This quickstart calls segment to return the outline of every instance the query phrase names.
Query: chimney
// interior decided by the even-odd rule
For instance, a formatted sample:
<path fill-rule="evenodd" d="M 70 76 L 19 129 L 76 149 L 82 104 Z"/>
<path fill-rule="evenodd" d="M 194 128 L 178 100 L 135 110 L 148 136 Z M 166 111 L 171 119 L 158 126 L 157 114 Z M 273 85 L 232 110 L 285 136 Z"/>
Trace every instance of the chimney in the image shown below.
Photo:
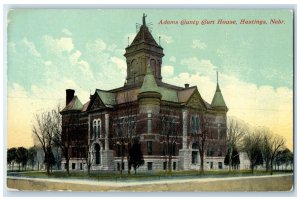
<path fill-rule="evenodd" d="M 189 88 L 189 84 L 187 82 L 185 85 L 185 88 Z"/>
<path fill-rule="evenodd" d="M 72 100 L 74 96 L 75 92 L 75 90 L 71 89 L 66 89 L 66 105 L 68 105 Z"/>

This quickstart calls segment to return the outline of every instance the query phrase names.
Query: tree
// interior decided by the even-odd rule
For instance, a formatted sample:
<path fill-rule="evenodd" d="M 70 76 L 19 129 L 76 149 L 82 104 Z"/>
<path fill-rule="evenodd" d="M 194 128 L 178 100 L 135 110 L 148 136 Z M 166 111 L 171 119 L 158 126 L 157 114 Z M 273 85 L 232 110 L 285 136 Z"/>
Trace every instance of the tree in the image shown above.
<path fill-rule="evenodd" d="M 31 147 L 28 149 L 28 161 L 32 168 L 33 171 L 33 169 L 36 161 L 37 155 L 37 151 L 35 146 Z"/>
<path fill-rule="evenodd" d="M 136 175 L 136 169 L 137 171 L 138 167 L 142 166 L 144 163 L 143 155 L 141 149 L 140 144 L 138 136 L 137 138 L 135 138 L 129 154 L 130 156 L 130 161 L 129 159 L 130 166 L 132 166 Z"/>
<path fill-rule="evenodd" d="M 26 166 L 28 159 L 28 152 L 26 148 L 22 147 L 18 147 L 16 151 L 16 161 L 19 165 L 19 171 L 21 171 L 21 168 L 20 168 L 22 165 L 22 170 L 25 166 L 25 172 L 26 170 Z"/>
<path fill-rule="evenodd" d="M 287 171 L 287 167 L 289 164 L 292 168 L 293 160 L 293 153 L 287 148 L 283 150 L 280 150 L 275 158 L 274 162 L 275 164 L 275 168 L 276 170 L 276 165 L 278 166 L 278 170 L 280 165 L 285 165 Z"/>
<path fill-rule="evenodd" d="M 273 164 L 275 159 L 280 152 L 284 147 L 285 143 L 285 139 L 281 136 L 277 135 L 273 135 L 270 139 L 271 155 L 271 162 L 270 160 L 271 167 L 271 171 L 270 173 L 272 176 L 273 172 Z"/>
<path fill-rule="evenodd" d="M 169 103 L 165 103 L 161 108 L 160 122 L 156 122 L 154 125 L 154 129 L 158 129 L 158 131 L 162 134 L 164 139 L 163 140 L 165 141 L 162 146 L 162 154 L 166 157 L 167 167 L 168 172 L 172 172 L 172 159 L 176 154 L 176 143 L 179 129 L 180 129 L 181 124 L 179 124 L 179 118 L 174 109 Z"/>
<path fill-rule="evenodd" d="M 228 117 L 227 130 L 227 139 L 226 137 L 227 150 L 228 152 L 226 156 L 228 156 L 228 164 L 225 164 L 229 166 L 229 173 L 234 165 L 233 164 L 233 158 L 231 157 L 235 156 L 233 153 L 234 149 L 238 149 L 237 148 L 241 142 L 241 141 L 243 137 L 248 131 L 248 129 L 246 125 L 241 121 L 232 117 L 230 117 L 229 119 Z"/>
<path fill-rule="evenodd" d="M 263 160 L 261 151 L 261 147 L 260 143 L 261 139 L 259 135 L 258 134 L 254 132 L 255 133 L 250 133 L 246 135 L 243 139 L 243 148 L 247 155 L 250 161 L 250 167 L 253 175 L 254 171 L 254 168 L 258 165 L 259 165 L 263 164 Z"/>
<path fill-rule="evenodd" d="M 53 155 L 51 147 L 53 146 L 54 142 L 55 135 L 60 126 L 57 122 L 53 120 L 53 115 L 55 111 L 56 110 L 51 110 L 53 111 L 44 112 L 35 115 L 35 121 L 32 127 L 33 136 L 40 145 L 43 150 L 45 157 L 45 163 L 47 171 L 47 174 L 50 174 L 50 168 L 52 167 L 51 154 Z"/>
<path fill-rule="evenodd" d="M 229 157 L 230 151 L 228 150 L 224 160 L 224 164 L 230 166 L 230 170 L 232 166 L 235 169 L 237 169 L 240 163 L 239 155 L 238 151 L 236 147 L 234 147 L 232 152 L 231 157 Z M 229 160 L 231 160 L 231 163 L 229 163 Z M 230 158 L 232 159 L 229 159 Z"/>
<path fill-rule="evenodd" d="M 13 148 L 8 149 L 7 152 L 7 162 L 10 166 L 11 167 L 11 171 L 15 170 L 14 169 L 14 163 L 16 159 L 16 153 L 17 149 L 13 147 Z"/>
<path fill-rule="evenodd" d="M 52 172 L 52 168 L 55 164 L 55 159 L 54 155 L 52 151 L 52 148 L 51 147 L 47 147 L 47 150 L 45 156 L 45 161 L 44 161 L 48 168 L 49 168 L 49 172 L 53 173 Z"/>
<path fill-rule="evenodd" d="M 129 175 L 131 170 L 130 157 L 130 153 L 133 142 L 133 136 L 135 135 L 136 129 L 136 119 L 137 117 L 136 102 L 132 100 L 132 96 L 129 92 L 125 92 L 120 96 L 119 105 L 115 106 L 114 123 L 113 130 L 114 128 L 115 138 L 115 144 L 117 151 L 118 158 L 119 157 L 121 157 L 120 172 L 121 175 L 123 172 L 124 165 L 124 160 L 125 156 L 127 160 L 128 173 Z M 116 99 L 115 102 L 119 102 Z"/>
<path fill-rule="evenodd" d="M 203 114 L 200 114 L 200 119 L 196 118 L 193 123 L 193 120 L 190 124 L 195 124 L 191 126 L 192 130 L 193 130 L 191 135 L 196 141 L 197 142 L 200 155 L 200 173 L 203 173 L 204 171 L 204 156 L 207 145 L 207 140 L 209 133 L 210 135 L 209 121 L 208 117 Z M 192 128 L 195 127 L 195 129 Z"/>

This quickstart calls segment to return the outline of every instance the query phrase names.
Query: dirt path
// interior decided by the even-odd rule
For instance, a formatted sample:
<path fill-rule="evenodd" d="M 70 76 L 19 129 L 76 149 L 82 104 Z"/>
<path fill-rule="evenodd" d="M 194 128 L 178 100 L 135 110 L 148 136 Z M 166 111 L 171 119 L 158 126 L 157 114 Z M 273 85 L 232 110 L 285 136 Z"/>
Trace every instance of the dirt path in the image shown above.
<path fill-rule="evenodd" d="M 43 179 L 9 178 L 7 180 L 7 187 L 10 189 L 42 191 L 51 190 L 56 191 L 60 190 L 67 191 L 107 191 L 114 192 L 123 191 L 132 192 L 136 191 L 141 192 L 217 192 L 236 191 L 240 192 L 251 191 L 288 191 L 292 190 L 293 182 L 293 175 L 277 175 L 275 176 L 260 176 L 232 178 L 212 178 L 208 179 L 200 178 L 202 179 L 177 180 L 146 182 L 120 182 L 116 183 L 112 182 L 106 182 L 71 180 L 67 181 L 62 179 L 49 180 Z"/>

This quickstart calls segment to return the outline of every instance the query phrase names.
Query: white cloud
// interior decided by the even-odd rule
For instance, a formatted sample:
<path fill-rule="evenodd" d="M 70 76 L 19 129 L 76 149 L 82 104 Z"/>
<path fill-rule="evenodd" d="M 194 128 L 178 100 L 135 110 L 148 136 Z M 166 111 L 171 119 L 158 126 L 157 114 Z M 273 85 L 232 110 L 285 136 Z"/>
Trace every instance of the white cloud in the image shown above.
<path fill-rule="evenodd" d="M 81 52 L 77 50 L 77 51 L 70 55 L 69 59 L 71 64 L 78 67 L 81 72 L 86 80 L 94 80 L 94 77 L 90 67 L 89 63 L 81 59 L 80 58 L 82 54 Z"/>
<path fill-rule="evenodd" d="M 169 61 L 174 62 L 176 62 L 176 57 L 175 56 L 171 56 L 169 60 Z"/>
<path fill-rule="evenodd" d="M 117 66 L 118 70 L 120 70 L 122 74 L 122 75 L 126 75 L 127 68 L 126 61 L 125 63 L 124 59 L 122 59 L 115 57 L 111 57 L 111 59 L 110 59 L 112 63 L 113 63 Z"/>
<path fill-rule="evenodd" d="M 72 36 L 72 34 L 68 29 L 64 28 L 63 30 L 62 28 L 62 31 L 65 35 L 70 36 Z"/>
<path fill-rule="evenodd" d="M 203 42 L 202 42 L 199 40 L 193 40 L 192 42 L 192 46 L 191 47 L 193 48 L 204 49 L 208 46 Z"/>
<path fill-rule="evenodd" d="M 33 42 L 30 42 L 26 37 L 22 39 L 21 43 L 27 47 L 29 51 L 33 56 L 40 57 L 41 55 L 36 49 L 36 48 Z"/>
<path fill-rule="evenodd" d="M 180 63 L 189 69 L 195 71 L 196 73 L 200 73 L 201 75 L 205 75 L 210 77 L 214 77 L 216 76 L 216 72 L 217 68 L 210 60 L 203 59 L 199 60 L 197 57 L 192 57 L 190 58 L 182 59 Z"/>
<path fill-rule="evenodd" d="M 82 54 L 81 52 L 77 50 L 77 51 L 70 55 L 69 60 L 70 58 L 70 62 L 72 65 L 76 65 L 77 64 L 79 59 Z"/>
<path fill-rule="evenodd" d="M 256 84 L 245 82 L 233 76 L 224 74 L 220 74 L 219 78 L 219 82 L 222 93 L 226 103 L 229 109 L 228 116 L 235 116 L 243 120 L 253 126 L 265 126 L 270 128 L 274 133 L 278 133 L 286 138 L 288 143 L 288 147 L 291 148 L 293 140 L 293 90 L 283 87 L 275 88 L 271 86 L 257 86 Z M 196 84 L 201 95 L 206 101 L 210 103 L 216 90 L 216 83 L 214 76 L 200 75 L 199 73 L 191 74 L 186 72 L 178 74 L 178 76 L 166 78 L 165 81 L 176 85 L 183 86 L 186 82 L 193 86 Z M 208 63 L 210 67 L 209 61 Z"/>
<path fill-rule="evenodd" d="M 87 50 L 92 52 L 99 53 L 105 50 L 107 47 L 106 43 L 101 39 L 99 38 L 93 41 L 89 41 L 86 45 L 86 48 Z"/>
<path fill-rule="evenodd" d="M 166 65 L 168 66 L 163 66 L 162 69 L 162 77 L 169 77 L 173 76 L 174 72 L 174 67 L 172 66 Z"/>
<path fill-rule="evenodd" d="M 69 52 L 74 49 L 74 46 L 73 41 L 71 37 L 63 37 L 56 39 L 51 36 L 47 35 L 44 35 L 43 38 L 46 48 L 53 52 L 57 53 L 61 53 L 67 51 L 65 52 Z"/>
<path fill-rule="evenodd" d="M 52 62 L 50 61 L 46 61 L 43 63 L 47 66 L 53 65 L 52 64 Z"/>
<path fill-rule="evenodd" d="M 161 39 L 161 42 L 165 42 L 165 43 L 169 44 L 175 41 L 173 39 L 172 36 L 170 36 L 163 34 L 159 34 L 161 35 L 157 34 L 158 38 L 160 35 Z"/>

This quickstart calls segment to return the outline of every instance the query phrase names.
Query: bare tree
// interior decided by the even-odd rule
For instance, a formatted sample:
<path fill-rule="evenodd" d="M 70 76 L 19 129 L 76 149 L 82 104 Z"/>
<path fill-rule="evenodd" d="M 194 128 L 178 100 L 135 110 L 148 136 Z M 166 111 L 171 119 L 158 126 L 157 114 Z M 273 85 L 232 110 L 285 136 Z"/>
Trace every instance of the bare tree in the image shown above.
<path fill-rule="evenodd" d="M 227 135 L 226 142 L 227 146 L 229 171 L 229 173 L 232 169 L 233 153 L 234 149 L 238 147 L 246 133 L 248 133 L 248 129 L 246 125 L 241 121 L 232 117 L 230 117 L 229 119 L 228 117 L 227 130 Z"/>
<path fill-rule="evenodd" d="M 281 136 L 273 134 L 269 129 L 265 128 L 261 129 L 260 129 L 257 131 L 261 137 L 261 147 L 263 158 L 265 162 L 266 166 L 266 171 L 270 171 L 270 174 L 273 174 L 273 164 L 275 159 L 280 152 L 281 151 L 285 148 L 285 138 L 284 138 Z"/>
<path fill-rule="evenodd" d="M 55 130 L 55 136 L 54 141 L 56 146 L 60 147 L 61 151 L 66 163 L 65 164 L 65 168 L 68 176 L 70 173 L 70 167 L 69 163 L 70 159 L 72 156 L 72 144 L 76 139 L 76 135 L 78 131 L 80 125 L 79 122 L 79 118 L 78 114 L 68 114 L 64 115 L 64 121 L 68 122 L 62 127 L 62 122 L 63 120 L 59 112 L 60 112 L 60 108 L 58 106 L 57 110 L 53 110 L 53 120 L 57 126 Z M 78 144 L 73 143 L 77 146 Z"/>
<path fill-rule="evenodd" d="M 282 149 L 283 150 L 285 147 L 285 143 L 286 139 L 281 136 L 277 135 L 273 135 L 273 137 L 272 135 L 270 139 L 271 155 L 270 165 L 271 171 L 270 173 L 272 176 L 273 172 L 273 164 L 275 159 Z"/>
<path fill-rule="evenodd" d="M 120 174 L 124 173 L 123 172 L 124 162 L 124 158 L 126 157 L 128 165 L 128 174 L 130 174 L 131 168 L 130 158 L 130 154 L 133 143 L 133 136 L 135 135 L 136 125 L 137 111 L 135 108 L 135 103 L 132 99 L 132 98 L 128 92 L 126 92 L 125 94 L 124 92 L 122 99 L 123 103 L 115 107 L 114 124 L 113 128 L 115 135 L 115 143 L 117 147 L 117 153 L 121 158 L 120 170 Z"/>
<path fill-rule="evenodd" d="M 198 145 L 200 156 L 200 172 L 203 173 L 204 171 L 204 155 L 207 145 L 207 140 L 210 133 L 210 128 L 209 121 L 208 117 L 203 114 L 201 114 L 200 117 L 200 126 L 197 125 L 197 121 L 196 124 L 196 131 L 194 135 L 193 135 L 195 138 L 199 146 Z"/>
<path fill-rule="evenodd" d="M 174 109 L 167 103 L 166 102 L 160 112 L 161 116 L 160 115 L 161 120 L 160 125 L 158 123 L 154 124 L 157 126 L 154 129 L 158 128 L 161 133 L 164 137 L 164 141 L 167 144 L 163 143 L 163 144 L 162 150 L 163 148 L 162 154 L 166 156 L 167 165 L 167 169 L 170 173 L 172 170 L 172 159 L 173 157 L 176 153 L 176 144 L 179 128 L 180 130 L 179 120 L 176 116 L 176 112 L 175 114 Z"/>
<path fill-rule="evenodd" d="M 254 171 L 254 168 L 258 165 L 259 165 L 263 164 L 263 160 L 261 150 L 261 138 L 259 134 L 260 133 L 252 132 L 254 133 L 249 133 L 243 137 L 243 149 L 247 154 L 248 157 L 250 161 L 250 167 L 253 175 Z"/>
<path fill-rule="evenodd" d="M 49 153 L 54 142 L 55 132 L 55 126 L 57 126 L 54 121 L 53 123 L 52 113 L 50 112 L 43 112 L 43 113 L 35 115 L 35 123 L 33 124 L 32 131 L 34 138 L 38 141 L 42 148 L 45 155 L 45 163 L 47 171 L 47 174 L 50 174 L 51 161 L 49 161 L 50 159 L 51 153 Z"/>

